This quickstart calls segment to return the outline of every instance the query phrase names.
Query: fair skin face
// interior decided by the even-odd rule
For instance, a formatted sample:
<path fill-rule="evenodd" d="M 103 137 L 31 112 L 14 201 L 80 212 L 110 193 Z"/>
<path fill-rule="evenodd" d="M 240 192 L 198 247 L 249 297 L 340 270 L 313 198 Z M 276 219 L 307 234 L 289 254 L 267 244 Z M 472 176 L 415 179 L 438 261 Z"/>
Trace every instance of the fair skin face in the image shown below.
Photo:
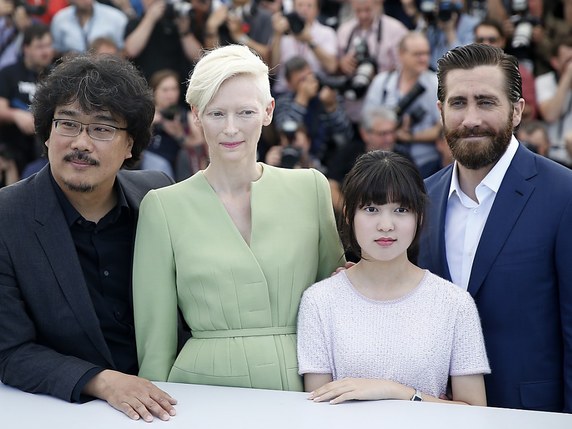
<path fill-rule="evenodd" d="M 484 25 L 480 25 L 475 30 L 475 40 L 476 42 L 496 47 L 504 50 L 505 40 L 501 36 L 498 31 L 495 27 Z"/>
<path fill-rule="evenodd" d="M 438 102 L 438 107 L 441 112 L 445 133 L 454 130 L 460 132 L 461 136 L 456 143 L 459 149 L 472 154 L 476 158 L 482 157 L 485 152 L 491 147 L 493 139 L 507 129 L 507 125 L 513 128 L 520 123 L 525 102 L 522 98 L 517 103 L 511 103 L 505 91 L 505 78 L 501 69 L 495 66 L 479 66 L 469 70 L 456 69 L 449 72 L 445 81 L 446 93 L 444 103 Z M 467 195 L 476 201 L 475 188 L 495 165 L 496 161 L 476 169 L 468 168 L 460 162 L 458 163 L 460 186 Z"/>
<path fill-rule="evenodd" d="M 414 36 L 410 36 L 406 41 L 404 45 L 404 49 L 399 51 L 399 55 L 403 72 L 410 74 L 413 76 L 418 76 L 429 68 L 430 49 L 429 44 L 426 38 L 420 35 L 416 35 Z"/>
<path fill-rule="evenodd" d="M 398 299 L 416 288 L 425 273 L 409 261 L 406 253 L 415 236 L 417 215 L 398 203 L 376 204 L 370 203 L 356 210 L 354 221 L 354 232 L 362 253 L 362 260 L 347 270 L 348 277 L 356 289 L 369 299 L 382 301 Z M 308 399 L 318 402 L 329 401 L 331 405 L 351 400 L 371 400 L 394 399 L 409 400 L 415 392 L 414 388 L 389 380 L 380 379 L 346 378 L 333 381 L 332 374 L 304 374 L 305 390 L 311 393 Z M 451 377 L 454 402 L 475 405 L 487 405 L 482 375 Z M 452 402 L 423 394 L 423 400 L 431 402 Z"/>
<path fill-rule="evenodd" d="M 192 109 L 193 121 L 202 130 L 209 149 L 210 163 L 204 173 L 205 177 L 225 207 L 229 215 L 246 243 L 250 245 L 251 231 L 251 220 L 250 197 L 252 182 L 258 180 L 262 173 L 262 166 L 256 163 L 256 151 L 262 127 L 271 124 L 274 107 L 274 98 L 265 103 L 254 76 L 247 75 L 239 75 L 226 80 L 200 115 L 194 105 Z M 252 96 L 258 92 L 259 96 Z"/>
<path fill-rule="evenodd" d="M 154 99 L 155 105 L 158 110 L 166 108 L 173 105 L 177 103 L 179 98 L 180 92 L 180 87 L 176 77 L 170 76 L 162 80 L 158 85 L 154 92 Z"/>
<path fill-rule="evenodd" d="M 80 135 L 73 137 L 63 136 L 57 133 L 53 124 L 49 139 L 45 143 L 48 149 L 48 157 L 54 179 L 75 208 L 87 219 L 97 222 L 102 217 L 115 205 L 115 197 L 112 191 L 117 173 L 126 159 L 131 158 L 132 138 L 123 130 L 117 130 L 112 141 L 101 141 L 95 140 L 88 136 L 85 125 Z M 85 124 L 98 123 L 120 127 L 126 127 L 124 121 L 115 118 L 107 111 L 99 111 L 88 114 L 81 110 L 78 102 L 67 105 L 59 106 L 55 109 L 54 118 L 76 120 Z"/>
<path fill-rule="evenodd" d="M 360 135 L 365 143 L 367 151 L 376 150 L 392 151 L 396 142 L 396 135 L 395 131 L 397 125 L 394 121 L 379 117 L 372 121 L 370 129 L 366 129 L 360 126 Z"/>
<path fill-rule="evenodd" d="M 40 38 L 33 39 L 29 46 L 23 46 L 24 56 L 24 60 L 27 67 L 28 68 L 37 72 L 43 71 L 46 67 L 50 65 L 54 57 L 54 53 L 51 35 L 48 33 Z"/>

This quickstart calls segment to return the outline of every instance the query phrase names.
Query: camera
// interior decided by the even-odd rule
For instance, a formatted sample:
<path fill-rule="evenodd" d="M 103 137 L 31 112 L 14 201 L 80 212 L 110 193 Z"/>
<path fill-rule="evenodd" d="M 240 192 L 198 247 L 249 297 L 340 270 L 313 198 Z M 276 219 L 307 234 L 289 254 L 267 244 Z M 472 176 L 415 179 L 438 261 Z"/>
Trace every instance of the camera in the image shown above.
<path fill-rule="evenodd" d="M 407 111 L 417 98 L 426 91 L 426 88 L 418 82 L 412 87 L 412 88 L 405 96 L 401 98 L 398 104 L 394 110 L 398 118 L 399 125 L 402 122 L 404 114 L 408 114 L 411 122 L 409 126 L 413 126 L 422 120 L 426 113 L 426 110 L 422 106 L 418 106 L 414 108 L 408 112 Z"/>
<path fill-rule="evenodd" d="M 456 2 L 449 0 L 443 0 L 438 2 L 435 0 L 422 0 L 419 5 L 419 9 L 428 25 L 435 25 L 438 21 L 443 22 L 447 22 L 451 20 L 453 16 L 453 13 L 460 13 L 460 7 Z"/>
<path fill-rule="evenodd" d="M 295 35 L 296 35 L 300 34 L 303 30 L 305 26 L 305 19 L 297 13 L 295 12 L 291 12 L 285 15 L 285 16 L 288 21 L 290 29 L 291 32 Z"/>
<path fill-rule="evenodd" d="M 377 63 L 375 59 L 370 56 L 369 50 L 366 39 L 362 38 L 356 38 L 354 46 L 357 65 L 355 72 L 349 79 L 344 94 L 345 98 L 349 100 L 355 100 L 364 96 L 370 84 L 377 72 Z"/>
<path fill-rule="evenodd" d="M 159 112 L 164 119 L 171 121 L 175 119 L 179 112 L 179 109 L 177 105 L 173 105 L 161 110 Z"/>
<path fill-rule="evenodd" d="M 170 20 L 174 19 L 178 17 L 183 17 L 188 16 L 190 11 L 192 7 L 191 3 L 185 0 L 166 0 L 166 6 L 165 11 L 163 17 L 166 19 Z"/>
<path fill-rule="evenodd" d="M 302 153 L 301 150 L 293 145 L 296 137 L 296 133 L 299 128 L 299 124 L 293 120 L 287 120 L 282 123 L 281 129 L 281 133 L 287 138 L 288 144 L 287 146 L 283 147 L 282 151 L 281 162 L 280 167 L 293 169 L 300 161 Z"/>
<path fill-rule="evenodd" d="M 527 0 L 512 0 L 511 5 L 512 14 L 510 20 L 514 26 L 514 31 L 511 43 L 511 48 L 516 52 L 512 53 L 518 58 L 527 57 L 526 52 L 530 47 L 532 37 L 533 27 L 540 24 L 539 19 L 530 15 L 529 13 Z"/>

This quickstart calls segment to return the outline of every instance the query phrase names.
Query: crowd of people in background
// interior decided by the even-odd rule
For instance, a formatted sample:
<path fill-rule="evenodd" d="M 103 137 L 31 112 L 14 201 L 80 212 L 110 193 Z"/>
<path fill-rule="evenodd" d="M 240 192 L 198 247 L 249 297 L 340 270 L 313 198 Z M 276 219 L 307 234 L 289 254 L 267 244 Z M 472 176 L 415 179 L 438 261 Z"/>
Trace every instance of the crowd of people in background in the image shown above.
<path fill-rule="evenodd" d="M 44 165 L 43 142 L 37 141 L 29 108 L 37 84 L 61 57 L 88 52 L 117 55 L 129 59 L 144 75 L 156 95 L 157 109 L 150 146 L 135 169 L 161 169 L 178 182 L 208 165 L 207 144 L 188 120 L 189 111 L 183 97 L 189 74 L 204 51 L 229 44 L 244 44 L 259 54 L 271 69 L 272 94 L 277 101 L 274 123 L 265 128 L 258 146 L 258 159 L 270 164 L 298 168 L 311 167 L 319 169 L 331 180 L 334 199 L 340 171 L 349 170 L 344 153 L 357 153 L 364 147 L 363 120 L 368 109 L 382 106 L 395 112 L 394 138 L 400 152 L 411 158 L 425 179 L 450 162 L 450 155 L 438 149 L 443 128 L 436 108 L 436 62 L 449 48 L 474 42 L 493 45 L 518 58 L 526 104 L 521 129 L 535 129 L 546 141 L 538 145 L 536 138 L 523 131 L 519 135 L 528 148 L 569 167 L 572 162 L 572 0 L 117 0 L 0 0 L 0 186 L 5 186 L 38 171 Z"/>
<path fill-rule="evenodd" d="M 0 0 L 0 181 L 0 203 L 0 378 L 5 384 L 75 402 L 98 397 L 134 419 L 170 419 L 177 401 L 149 381 L 170 381 L 308 391 L 315 402 L 390 398 L 417 401 L 450 402 L 571 413 L 572 237 L 572 67 L 572 2 L 407 0 L 281 0 L 112 0 L 112 4 L 75 0 L 69 4 Z M 388 335 L 355 335 L 373 327 Z"/>

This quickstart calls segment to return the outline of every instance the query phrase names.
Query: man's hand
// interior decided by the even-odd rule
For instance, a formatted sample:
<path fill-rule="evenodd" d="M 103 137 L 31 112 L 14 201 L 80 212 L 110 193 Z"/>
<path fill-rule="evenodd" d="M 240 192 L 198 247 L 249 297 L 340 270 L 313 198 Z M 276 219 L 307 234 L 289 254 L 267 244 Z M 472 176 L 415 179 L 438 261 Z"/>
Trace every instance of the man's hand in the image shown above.
<path fill-rule="evenodd" d="M 154 0 L 149 6 L 144 16 L 149 17 L 155 23 L 159 21 L 163 17 L 166 7 L 166 2 L 163 0 Z"/>
<path fill-rule="evenodd" d="M 174 406 L 177 402 L 176 400 L 147 380 L 136 376 L 128 375 L 112 370 L 104 370 L 87 383 L 83 391 L 84 394 L 98 398 L 106 401 L 114 408 L 122 412 L 132 419 L 137 421 L 141 418 L 147 422 L 153 421 L 153 415 L 163 420 L 168 420 L 176 414 Z"/>
<path fill-rule="evenodd" d="M 355 53 L 351 52 L 344 55 L 340 58 L 339 66 L 342 73 L 347 76 L 352 76 L 354 73 L 357 66 L 357 62 L 355 58 Z"/>

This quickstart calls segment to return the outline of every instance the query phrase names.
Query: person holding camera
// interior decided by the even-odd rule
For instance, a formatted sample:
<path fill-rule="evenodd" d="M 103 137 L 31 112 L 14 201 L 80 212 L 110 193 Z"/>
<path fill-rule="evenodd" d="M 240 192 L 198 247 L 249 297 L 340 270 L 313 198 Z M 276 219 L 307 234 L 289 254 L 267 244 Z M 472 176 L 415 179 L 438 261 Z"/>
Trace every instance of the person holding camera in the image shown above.
<path fill-rule="evenodd" d="M 426 30 L 426 34 L 430 44 L 431 52 L 431 60 L 430 65 L 433 70 L 437 70 L 437 60 L 443 56 L 447 51 L 455 47 L 469 44 L 474 42 L 474 28 L 479 23 L 479 18 L 468 14 L 463 11 L 464 5 L 464 0 L 439 0 L 433 1 L 431 0 L 426 2 L 423 9 L 427 25 Z"/>
<path fill-rule="evenodd" d="M 306 128 L 311 141 L 310 154 L 324 163 L 340 147 L 351 141 L 353 137 L 353 128 L 350 120 L 343 108 L 341 96 L 333 89 L 326 85 L 322 85 L 306 60 L 299 56 L 295 56 L 286 62 L 284 66 L 286 79 L 288 84 L 288 91 L 277 97 L 274 115 L 276 127 L 279 131 L 287 121 L 293 121 L 298 124 L 304 124 Z"/>
<path fill-rule="evenodd" d="M 435 145 L 435 141 L 438 137 L 442 127 L 440 118 L 435 107 L 437 102 L 437 75 L 429 69 L 430 48 L 426 36 L 419 32 L 411 31 L 401 41 L 398 47 L 400 67 L 395 71 L 379 73 L 373 80 L 365 97 L 364 108 L 383 105 L 394 110 L 398 116 L 399 123 L 396 133 L 397 141 L 404 145 L 423 177 L 427 177 L 435 172 L 435 166 L 440 157 Z"/>
<path fill-rule="evenodd" d="M 547 122 L 551 145 L 548 156 L 552 159 L 566 165 L 572 165 L 572 159 L 566 149 L 565 144 L 565 135 L 572 130 L 572 35 L 563 37 L 555 41 L 551 54 L 551 64 L 554 71 L 538 76 L 535 80 L 536 96 L 541 117 Z"/>
<path fill-rule="evenodd" d="M 264 8 L 259 6 L 257 1 L 253 0 L 231 0 L 227 3 L 222 3 L 215 9 L 207 21 L 206 44 L 206 48 L 213 49 L 219 46 L 225 46 L 231 44 L 239 44 L 247 46 L 259 54 L 266 63 L 269 63 L 270 51 L 270 42 L 272 35 L 272 14 Z"/>
<path fill-rule="evenodd" d="M 294 10 L 286 15 L 279 12 L 273 15 L 272 19 L 274 32 L 271 48 L 271 67 L 278 72 L 273 88 L 275 95 L 285 92 L 287 88 L 283 65 L 291 58 L 297 55 L 303 57 L 308 63 L 314 72 L 318 74 L 334 74 L 338 68 L 336 44 L 337 42 L 335 30 L 319 22 L 317 18 L 319 14 L 319 7 L 318 0 L 294 0 L 293 4 Z"/>
<path fill-rule="evenodd" d="M 201 22 L 205 23 L 210 10 L 210 1 L 194 0 L 190 3 L 184 0 L 142 0 L 144 11 L 143 17 L 131 19 L 127 25 L 125 41 L 125 52 L 127 57 L 141 70 L 148 81 L 153 74 L 159 70 L 168 69 L 176 71 L 181 76 L 187 76 L 189 70 L 193 61 L 197 60 L 200 56 L 204 40 L 199 30 Z M 181 82 L 180 92 L 184 92 L 184 87 Z"/>
<path fill-rule="evenodd" d="M 399 63 L 397 50 L 399 42 L 407 33 L 407 28 L 399 21 L 385 14 L 383 10 L 382 3 L 378 0 L 350 0 L 354 17 L 341 24 L 337 30 L 338 46 L 339 70 L 349 81 L 354 90 L 349 92 L 344 104 L 347 113 L 353 123 L 359 123 L 365 91 L 377 72 L 390 71 L 396 69 Z M 357 77 L 356 84 L 352 86 L 351 81 Z"/>
<path fill-rule="evenodd" d="M 306 129 L 304 125 L 290 120 L 286 120 L 278 131 L 278 135 L 279 143 L 269 148 L 265 155 L 265 163 L 273 166 L 285 168 L 313 168 L 321 171 L 323 168 L 319 160 L 310 153 L 311 141 Z"/>
<path fill-rule="evenodd" d="M 126 15 L 116 8 L 93 0 L 69 0 L 70 6 L 64 8 L 57 12 L 53 18 L 50 26 L 56 52 L 61 55 L 71 52 L 87 52 L 90 42 L 101 36 L 111 37 L 121 49 L 124 44 L 124 38 L 125 28 L 128 20 Z"/>

